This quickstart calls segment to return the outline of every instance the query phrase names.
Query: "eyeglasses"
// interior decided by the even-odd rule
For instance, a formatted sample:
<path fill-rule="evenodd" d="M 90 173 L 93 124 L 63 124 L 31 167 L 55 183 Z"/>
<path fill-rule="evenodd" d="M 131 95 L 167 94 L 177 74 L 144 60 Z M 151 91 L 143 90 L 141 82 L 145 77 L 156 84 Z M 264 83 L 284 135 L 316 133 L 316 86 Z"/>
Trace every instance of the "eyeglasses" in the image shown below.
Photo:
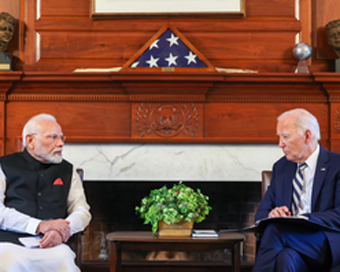
<path fill-rule="evenodd" d="M 64 142 L 66 141 L 66 136 L 62 135 L 59 135 L 55 133 L 48 134 L 32 133 L 30 134 L 33 135 L 41 135 L 45 136 L 48 140 L 48 141 L 52 142 L 56 142 L 59 139 Z"/>

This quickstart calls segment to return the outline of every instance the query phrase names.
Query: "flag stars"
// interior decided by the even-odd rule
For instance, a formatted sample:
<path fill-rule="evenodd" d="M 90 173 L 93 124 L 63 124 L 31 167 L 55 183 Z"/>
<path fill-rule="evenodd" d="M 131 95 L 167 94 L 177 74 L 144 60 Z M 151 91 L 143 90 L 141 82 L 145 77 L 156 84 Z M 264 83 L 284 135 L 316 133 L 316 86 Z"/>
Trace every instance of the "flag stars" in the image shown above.
<path fill-rule="evenodd" d="M 150 59 L 151 60 L 148 60 L 145 62 L 149 64 L 149 67 L 158 67 L 157 61 L 158 63 L 159 58 L 154 58 L 151 54 Z"/>
<path fill-rule="evenodd" d="M 186 56 L 184 57 L 188 60 L 187 64 L 188 66 L 191 62 L 196 63 L 196 58 L 197 56 L 190 51 L 188 56 Z"/>
<path fill-rule="evenodd" d="M 171 66 L 172 64 L 176 66 L 177 66 L 176 59 L 179 57 L 177 56 L 173 56 L 172 53 L 170 53 L 168 58 L 166 58 L 164 59 L 168 62 L 168 66 Z"/>
<path fill-rule="evenodd" d="M 173 44 L 179 45 L 177 40 L 180 38 L 177 37 L 173 35 L 175 34 L 171 33 L 171 37 L 166 39 L 170 44 L 169 46 L 172 47 Z"/>
<path fill-rule="evenodd" d="M 159 48 L 158 44 L 159 40 L 158 38 L 157 40 L 156 40 L 150 45 L 149 50 L 150 50 L 155 47 L 155 48 Z"/>

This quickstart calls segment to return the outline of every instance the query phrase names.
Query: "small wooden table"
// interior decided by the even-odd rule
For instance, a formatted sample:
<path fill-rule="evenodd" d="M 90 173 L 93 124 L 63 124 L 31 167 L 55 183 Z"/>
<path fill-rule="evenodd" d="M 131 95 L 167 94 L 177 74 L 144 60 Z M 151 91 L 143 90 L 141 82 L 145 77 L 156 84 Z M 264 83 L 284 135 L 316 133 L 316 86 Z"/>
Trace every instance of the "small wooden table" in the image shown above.
<path fill-rule="evenodd" d="M 124 264 L 122 261 L 122 251 L 127 249 L 134 250 L 159 251 L 202 251 L 217 250 L 230 249 L 231 255 L 231 264 L 233 272 L 240 272 L 240 244 L 246 237 L 240 233 L 220 233 L 219 238 L 203 238 L 181 237 L 159 237 L 151 232 L 141 231 L 118 231 L 107 234 L 107 240 L 109 241 L 110 251 L 110 272 L 122 272 L 122 267 Z"/>

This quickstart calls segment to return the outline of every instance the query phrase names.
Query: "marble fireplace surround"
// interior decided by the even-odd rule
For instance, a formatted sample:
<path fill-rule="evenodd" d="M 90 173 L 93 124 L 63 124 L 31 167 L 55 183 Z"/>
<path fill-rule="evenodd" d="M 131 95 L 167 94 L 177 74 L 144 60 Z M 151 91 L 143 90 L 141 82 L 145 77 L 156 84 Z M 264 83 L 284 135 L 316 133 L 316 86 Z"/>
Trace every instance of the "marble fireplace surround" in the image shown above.
<path fill-rule="evenodd" d="M 66 144 L 64 148 L 64 158 L 73 163 L 75 167 L 84 169 L 84 180 L 90 180 L 123 181 L 160 181 L 164 180 L 173 181 L 188 181 L 192 180 L 197 181 L 260 181 L 261 177 L 261 171 L 271 169 L 273 163 L 284 154 L 277 145 L 233 145 L 211 144 L 92 144 Z"/>

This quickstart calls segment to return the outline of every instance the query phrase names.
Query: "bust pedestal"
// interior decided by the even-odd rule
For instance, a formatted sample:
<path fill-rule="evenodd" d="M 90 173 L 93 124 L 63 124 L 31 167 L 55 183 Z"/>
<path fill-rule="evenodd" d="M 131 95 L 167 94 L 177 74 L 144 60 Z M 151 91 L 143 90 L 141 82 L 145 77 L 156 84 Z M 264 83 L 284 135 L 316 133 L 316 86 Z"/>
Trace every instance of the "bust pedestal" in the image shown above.
<path fill-rule="evenodd" d="M 336 73 L 340 73 L 340 58 L 336 59 L 335 60 L 335 71 Z"/>
<path fill-rule="evenodd" d="M 12 55 L 13 54 L 9 53 L 0 52 L 0 71 L 12 71 Z"/>

